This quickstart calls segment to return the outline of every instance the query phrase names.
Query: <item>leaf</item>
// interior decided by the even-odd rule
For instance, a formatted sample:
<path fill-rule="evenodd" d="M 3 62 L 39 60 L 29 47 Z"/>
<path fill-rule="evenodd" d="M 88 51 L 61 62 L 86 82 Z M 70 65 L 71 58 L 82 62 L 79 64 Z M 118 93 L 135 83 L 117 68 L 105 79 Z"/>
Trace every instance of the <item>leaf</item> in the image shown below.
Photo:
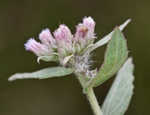
<path fill-rule="evenodd" d="M 124 115 L 124 114 L 128 107 L 132 96 L 133 94 L 133 87 L 134 89 L 133 82 L 134 78 L 133 73 L 134 66 L 133 65 L 132 60 L 130 57 L 119 71 L 115 80 L 105 100 L 102 107 L 102 112 L 103 110 L 104 115 Z"/>
<path fill-rule="evenodd" d="M 88 53 L 92 52 L 94 50 L 99 47 L 104 45 L 109 42 L 111 38 L 114 31 L 112 31 L 112 32 L 105 36 L 93 45 L 88 51 Z M 124 31 L 123 30 L 131 21 L 131 19 L 127 19 L 129 20 L 126 20 L 123 24 L 119 26 L 120 31 Z"/>
<path fill-rule="evenodd" d="M 124 63 L 128 55 L 127 44 L 125 39 L 123 35 L 119 29 L 120 28 L 115 28 L 114 32 L 110 41 L 107 46 L 107 49 L 105 55 L 104 62 L 102 66 L 94 79 L 92 80 L 91 85 L 91 86 L 95 87 L 102 84 L 104 82 L 114 75 L 121 67 Z"/>
<path fill-rule="evenodd" d="M 13 75 L 7 80 L 12 81 L 13 81 L 17 79 L 43 79 L 56 77 L 60 77 L 71 74 L 73 71 L 74 70 L 70 68 L 60 67 L 50 67 L 52 68 L 48 68 L 42 69 L 38 71 L 30 73 L 18 73 Z"/>

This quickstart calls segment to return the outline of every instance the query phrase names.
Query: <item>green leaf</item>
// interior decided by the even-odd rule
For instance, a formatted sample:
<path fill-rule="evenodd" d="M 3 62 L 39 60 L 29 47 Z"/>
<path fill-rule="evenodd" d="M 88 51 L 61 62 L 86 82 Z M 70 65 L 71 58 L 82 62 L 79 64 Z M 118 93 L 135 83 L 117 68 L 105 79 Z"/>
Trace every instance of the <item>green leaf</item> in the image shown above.
<path fill-rule="evenodd" d="M 133 87 L 134 89 L 133 82 L 134 78 L 133 73 L 134 66 L 133 65 L 132 60 L 130 57 L 119 71 L 115 80 L 105 100 L 102 107 L 102 112 L 103 110 L 104 115 L 124 115 L 124 114 L 126 111 L 129 105 L 131 98 L 133 94 Z"/>
<path fill-rule="evenodd" d="M 114 32 L 110 41 L 107 46 L 107 50 L 106 50 L 104 62 L 97 75 L 92 81 L 90 85 L 94 87 L 95 87 L 102 84 L 104 82 L 114 75 L 121 67 L 124 63 L 128 55 L 127 44 L 125 39 L 119 28 L 115 28 Z"/>
<path fill-rule="evenodd" d="M 38 71 L 30 73 L 18 73 L 13 75 L 7 80 L 12 81 L 13 81 L 17 79 L 43 79 L 56 77 L 60 77 L 71 74 L 73 71 L 74 70 L 70 68 L 60 67 L 50 67 L 52 68 L 48 68 L 42 69 Z"/>
<path fill-rule="evenodd" d="M 89 48 L 87 52 L 89 53 L 96 49 L 97 48 L 102 46 L 108 43 L 110 40 L 114 31 L 111 32 L 107 35 L 105 36 L 97 42 L 95 44 L 94 43 L 92 47 L 90 47 L 90 50 Z M 122 32 L 126 26 L 131 22 L 131 19 L 126 20 L 121 26 L 120 24 L 119 28 Z"/>

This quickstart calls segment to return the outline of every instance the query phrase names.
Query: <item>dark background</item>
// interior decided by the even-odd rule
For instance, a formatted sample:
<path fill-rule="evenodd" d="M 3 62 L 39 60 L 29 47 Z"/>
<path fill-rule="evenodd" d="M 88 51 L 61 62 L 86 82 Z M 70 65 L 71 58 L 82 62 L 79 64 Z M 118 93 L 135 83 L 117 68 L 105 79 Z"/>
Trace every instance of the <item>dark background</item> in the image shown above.
<path fill-rule="evenodd" d="M 149 115 L 150 101 L 150 72 L 149 70 L 150 58 L 150 1 L 149 0 L 0 0 L 0 115 L 92 115 L 92 112 L 88 103 L 84 95 L 82 95 L 82 90 L 76 78 L 72 75 L 58 79 L 32 80 L 19 80 L 10 83 L 7 80 L 9 76 L 17 72 L 29 72 L 50 66 L 55 66 L 55 63 L 48 63 L 42 62 L 39 65 L 36 61 L 36 57 L 31 53 L 25 51 L 24 44 L 28 39 L 30 37 L 37 37 L 39 32 L 44 28 L 48 26 L 51 30 L 55 30 L 59 24 L 64 23 L 70 27 L 74 33 L 75 29 L 75 25 L 81 21 L 84 16 L 92 16 L 96 22 L 96 32 L 99 39 L 108 33 L 117 25 L 123 23 L 127 19 L 131 17 L 132 21 L 125 30 L 124 33 L 128 41 L 128 46 L 130 51 L 130 55 L 133 56 L 135 65 L 135 86 L 134 95 L 126 115 Z M 102 104 L 105 96 L 113 80 L 113 78 L 101 86 L 95 89 L 95 90 L 99 103 Z M 93 57 L 95 61 L 94 65 L 97 67 L 102 63 L 105 47 L 103 47 L 96 50 L 96 53 Z"/>

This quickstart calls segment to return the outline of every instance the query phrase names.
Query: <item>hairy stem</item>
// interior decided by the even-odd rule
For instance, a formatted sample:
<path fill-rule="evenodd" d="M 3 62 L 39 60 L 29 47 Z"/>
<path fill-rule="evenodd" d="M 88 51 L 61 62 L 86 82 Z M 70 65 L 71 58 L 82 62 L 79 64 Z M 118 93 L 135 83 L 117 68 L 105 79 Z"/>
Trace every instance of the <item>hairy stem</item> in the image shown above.
<path fill-rule="evenodd" d="M 94 115 L 103 115 L 103 114 L 97 100 L 94 92 L 92 87 L 87 87 L 86 88 L 87 84 L 86 85 L 87 81 L 86 77 L 78 73 L 75 73 L 83 89 L 83 93 L 86 95 L 89 102 L 93 111 Z"/>
<path fill-rule="evenodd" d="M 94 115 L 103 115 L 103 114 L 101 110 L 95 95 L 93 89 L 94 88 L 88 88 L 87 91 L 86 96 L 87 94 L 87 98 L 90 104 L 93 111 Z"/>

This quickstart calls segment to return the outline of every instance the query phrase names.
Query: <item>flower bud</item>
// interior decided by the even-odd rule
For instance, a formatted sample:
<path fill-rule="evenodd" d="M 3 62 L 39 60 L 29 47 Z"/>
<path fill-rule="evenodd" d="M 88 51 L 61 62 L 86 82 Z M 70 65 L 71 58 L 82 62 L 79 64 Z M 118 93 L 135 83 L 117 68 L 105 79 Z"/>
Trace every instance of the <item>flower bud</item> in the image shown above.
<path fill-rule="evenodd" d="M 58 51 L 62 51 L 60 50 L 59 50 L 61 47 L 64 51 L 65 50 L 70 52 L 72 49 L 72 39 L 73 35 L 72 35 L 70 30 L 67 26 L 63 25 L 60 25 L 58 29 L 54 32 L 54 35 L 56 40 L 57 46 L 58 44 Z"/>
<path fill-rule="evenodd" d="M 65 25 L 60 25 L 58 29 L 54 32 L 54 37 L 55 35 L 56 40 L 62 40 L 68 42 L 66 41 L 71 42 L 72 36 L 70 29 Z"/>
<path fill-rule="evenodd" d="M 51 33 L 49 29 L 48 28 L 43 30 L 42 31 L 39 35 L 39 39 L 40 39 L 42 43 L 48 46 L 50 46 L 54 48 L 56 48 L 56 42 Z"/>
<path fill-rule="evenodd" d="M 31 38 L 27 41 L 28 42 L 23 45 L 25 45 L 25 49 L 28 51 L 30 51 L 37 55 L 37 56 L 50 55 L 51 54 L 51 50 L 50 49 L 49 50 L 47 46 L 42 44 L 38 42 L 33 38 Z"/>
<path fill-rule="evenodd" d="M 88 28 L 82 24 L 78 24 L 76 28 L 76 31 L 74 39 L 76 43 L 75 45 L 76 47 L 77 52 L 81 52 L 79 51 L 83 49 L 81 48 L 84 48 L 87 43 L 86 44 L 87 40 L 86 37 L 88 32 Z"/>
<path fill-rule="evenodd" d="M 80 47 L 80 51 L 81 50 L 84 48 L 88 47 L 88 45 L 92 44 L 94 40 L 95 37 L 96 39 L 94 31 L 95 27 L 95 23 L 93 19 L 90 17 L 86 17 L 83 19 L 83 23 L 78 24 L 76 28 L 76 31 L 74 39 L 76 42 L 77 43 L 78 43 Z"/>
<path fill-rule="evenodd" d="M 95 26 L 95 21 L 90 17 L 85 17 L 83 20 L 83 25 L 85 25 L 89 30 L 90 31 L 94 32 Z"/>
<path fill-rule="evenodd" d="M 82 24 L 79 24 L 76 28 L 75 38 L 82 39 L 86 37 L 88 30 L 88 28 Z"/>
<path fill-rule="evenodd" d="M 95 29 L 95 21 L 90 17 L 85 17 L 83 20 L 83 25 L 87 27 L 88 28 L 88 32 L 86 37 L 88 38 L 86 39 L 93 40 L 91 39 L 96 38 L 95 35 L 94 31 Z"/>

